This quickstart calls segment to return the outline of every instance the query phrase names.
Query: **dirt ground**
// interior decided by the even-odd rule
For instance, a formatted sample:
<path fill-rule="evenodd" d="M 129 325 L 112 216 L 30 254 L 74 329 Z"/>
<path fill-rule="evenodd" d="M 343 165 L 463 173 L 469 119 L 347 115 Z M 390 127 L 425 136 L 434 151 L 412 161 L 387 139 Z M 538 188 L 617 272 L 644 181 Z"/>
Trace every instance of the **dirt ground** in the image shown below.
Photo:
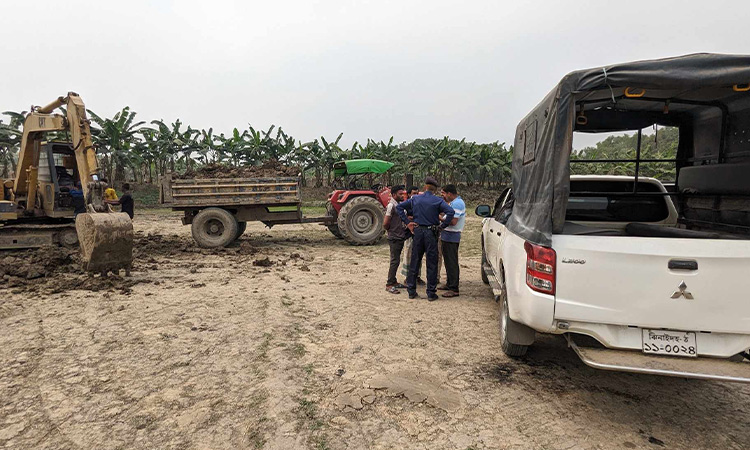
<path fill-rule="evenodd" d="M 384 292 L 388 245 L 355 248 L 333 238 L 324 227 L 315 224 L 264 229 L 261 224 L 249 224 L 247 232 L 233 248 L 211 251 L 197 249 L 176 214 L 153 211 L 136 215 L 137 259 L 132 279 L 88 277 L 73 270 L 76 256 L 64 252 L 43 263 L 43 271 L 11 273 L 6 267 L 35 256 L 29 252 L 0 257 L 3 269 L 0 295 L 0 445 L 16 449 L 120 448 L 411 449 L 526 449 L 695 448 L 735 449 L 750 448 L 750 386 L 596 371 L 583 365 L 559 337 L 541 336 L 525 358 L 516 361 L 503 356 L 498 344 L 498 307 L 479 278 L 478 219 L 470 217 L 462 249 L 462 296 L 430 303 Z"/>

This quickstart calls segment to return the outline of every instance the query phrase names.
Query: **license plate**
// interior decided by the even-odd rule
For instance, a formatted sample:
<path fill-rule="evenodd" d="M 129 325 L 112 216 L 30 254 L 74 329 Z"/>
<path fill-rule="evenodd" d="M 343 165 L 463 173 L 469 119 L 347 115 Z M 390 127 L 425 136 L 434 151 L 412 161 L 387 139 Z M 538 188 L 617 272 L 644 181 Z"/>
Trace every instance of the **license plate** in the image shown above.
<path fill-rule="evenodd" d="M 661 330 L 642 329 L 642 349 L 644 353 L 689 357 L 697 357 L 696 335 L 695 332 L 689 332 Z"/>

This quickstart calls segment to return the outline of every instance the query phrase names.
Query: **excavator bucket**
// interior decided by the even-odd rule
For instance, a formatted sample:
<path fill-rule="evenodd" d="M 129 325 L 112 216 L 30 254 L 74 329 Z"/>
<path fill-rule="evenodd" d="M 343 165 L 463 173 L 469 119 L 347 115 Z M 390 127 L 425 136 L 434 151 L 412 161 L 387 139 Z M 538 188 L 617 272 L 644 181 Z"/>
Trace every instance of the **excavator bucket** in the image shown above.
<path fill-rule="evenodd" d="M 98 272 L 116 271 L 120 269 L 130 269 L 133 259 L 133 239 L 134 233 L 131 219 L 126 213 L 95 213 L 91 212 L 79 214 L 76 218 L 75 225 L 79 240 L 84 270 Z"/>

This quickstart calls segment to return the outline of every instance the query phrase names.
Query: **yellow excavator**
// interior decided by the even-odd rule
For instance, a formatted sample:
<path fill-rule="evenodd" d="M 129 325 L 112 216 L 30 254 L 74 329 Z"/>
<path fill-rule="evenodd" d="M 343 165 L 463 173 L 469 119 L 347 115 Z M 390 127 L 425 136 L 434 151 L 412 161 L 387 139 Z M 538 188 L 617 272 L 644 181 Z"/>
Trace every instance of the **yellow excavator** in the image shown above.
<path fill-rule="evenodd" d="M 43 107 L 33 107 L 24 120 L 20 151 L 15 178 L 3 181 L 3 196 L 0 202 L 0 250 L 42 247 L 49 245 L 80 246 L 84 270 L 103 273 L 124 269 L 128 272 L 132 264 L 133 232 L 132 222 L 127 214 L 115 212 L 103 199 L 107 184 L 102 180 L 84 104 L 78 94 L 71 92 Z M 54 132 L 68 132 L 71 141 L 60 142 L 47 139 Z M 54 113 L 60 107 L 65 107 L 65 115 Z"/>

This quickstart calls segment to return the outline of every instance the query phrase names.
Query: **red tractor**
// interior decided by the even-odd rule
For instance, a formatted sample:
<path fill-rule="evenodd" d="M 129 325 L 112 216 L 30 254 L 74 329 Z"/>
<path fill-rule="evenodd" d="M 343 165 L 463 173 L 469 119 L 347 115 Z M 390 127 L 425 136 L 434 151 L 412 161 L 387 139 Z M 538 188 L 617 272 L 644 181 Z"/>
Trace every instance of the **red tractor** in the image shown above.
<path fill-rule="evenodd" d="M 368 188 L 362 187 L 370 182 L 373 174 L 382 174 L 388 171 L 394 164 L 389 162 L 369 159 L 359 159 L 338 162 L 334 164 L 335 189 L 329 196 L 327 206 L 327 213 L 335 219 L 334 223 L 328 225 L 328 229 L 338 238 L 342 238 L 355 245 L 371 245 L 377 243 L 384 234 L 383 225 L 386 208 L 391 197 L 389 188 L 381 184 L 373 184 Z"/>

